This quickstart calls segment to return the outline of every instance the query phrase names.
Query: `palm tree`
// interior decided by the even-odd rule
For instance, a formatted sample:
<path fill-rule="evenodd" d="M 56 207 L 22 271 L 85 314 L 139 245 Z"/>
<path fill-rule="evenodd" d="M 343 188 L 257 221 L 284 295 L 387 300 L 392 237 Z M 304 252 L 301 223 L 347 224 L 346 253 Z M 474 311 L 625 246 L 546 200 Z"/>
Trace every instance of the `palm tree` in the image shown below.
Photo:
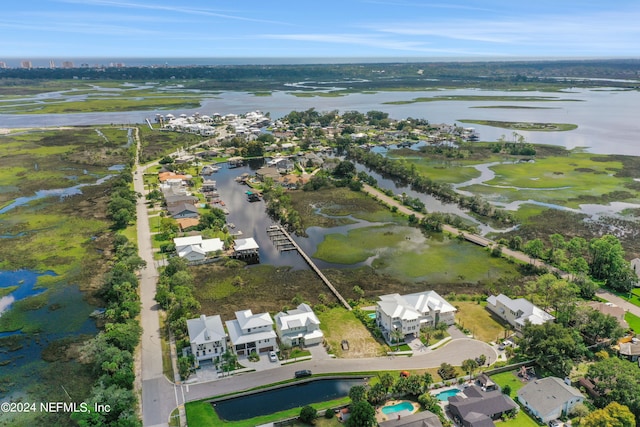
<path fill-rule="evenodd" d="M 390 334 L 393 342 L 394 340 L 396 344 L 396 351 L 398 350 L 399 346 L 399 342 L 404 339 L 404 334 L 401 329 L 395 328 Z"/>
<path fill-rule="evenodd" d="M 469 377 L 469 380 L 471 380 L 472 374 L 474 370 L 478 368 L 478 363 L 473 359 L 467 359 L 463 361 L 461 366 L 464 371 L 468 373 Z"/>

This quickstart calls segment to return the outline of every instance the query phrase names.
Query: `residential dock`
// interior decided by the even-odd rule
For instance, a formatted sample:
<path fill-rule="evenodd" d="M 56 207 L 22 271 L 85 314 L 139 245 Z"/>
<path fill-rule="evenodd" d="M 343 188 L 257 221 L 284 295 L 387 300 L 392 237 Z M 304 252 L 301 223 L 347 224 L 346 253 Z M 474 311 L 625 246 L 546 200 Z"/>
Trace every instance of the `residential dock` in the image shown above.
<path fill-rule="evenodd" d="M 267 228 L 267 233 L 274 244 L 280 251 L 286 251 L 293 250 L 297 251 L 311 268 L 331 291 L 342 304 L 346 308 L 351 311 L 352 309 L 348 303 L 331 283 L 328 279 L 315 264 L 311 259 L 293 239 L 285 229 L 276 225 L 272 225 Z"/>

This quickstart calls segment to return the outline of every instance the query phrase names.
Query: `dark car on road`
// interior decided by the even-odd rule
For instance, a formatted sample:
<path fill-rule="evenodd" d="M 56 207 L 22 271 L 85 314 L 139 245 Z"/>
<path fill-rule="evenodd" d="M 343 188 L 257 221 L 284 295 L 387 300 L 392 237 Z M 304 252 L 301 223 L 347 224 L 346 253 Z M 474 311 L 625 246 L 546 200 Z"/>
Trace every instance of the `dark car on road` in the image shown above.
<path fill-rule="evenodd" d="M 300 378 L 310 376 L 312 375 L 312 372 L 309 370 L 299 370 L 301 371 L 296 371 L 294 375 L 296 379 L 297 378 Z"/>

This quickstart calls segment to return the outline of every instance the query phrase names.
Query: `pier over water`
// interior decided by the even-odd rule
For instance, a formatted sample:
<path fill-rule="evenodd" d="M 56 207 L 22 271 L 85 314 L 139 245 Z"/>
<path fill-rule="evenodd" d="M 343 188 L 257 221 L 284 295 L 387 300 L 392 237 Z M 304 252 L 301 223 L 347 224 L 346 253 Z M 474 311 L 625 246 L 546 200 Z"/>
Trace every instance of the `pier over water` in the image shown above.
<path fill-rule="evenodd" d="M 315 264 L 311 259 L 293 239 L 285 229 L 279 226 L 274 225 L 267 228 L 267 233 L 274 244 L 279 250 L 283 251 L 296 250 L 311 268 L 342 304 L 346 308 L 351 311 L 352 309 L 348 303 L 331 283 L 328 279 Z"/>

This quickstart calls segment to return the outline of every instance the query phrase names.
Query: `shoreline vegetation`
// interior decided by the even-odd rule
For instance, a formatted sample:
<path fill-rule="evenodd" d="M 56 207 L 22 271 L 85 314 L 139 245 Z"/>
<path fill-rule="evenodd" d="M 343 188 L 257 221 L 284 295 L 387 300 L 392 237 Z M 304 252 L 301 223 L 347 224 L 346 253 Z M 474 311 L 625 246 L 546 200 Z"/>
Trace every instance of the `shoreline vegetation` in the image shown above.
<path fill-rule="evenodd" d="M 456 121 L 463 123 L 467 123 L 483 125 L 521 131 L 540 131 L 545 132 L 568 131 L 573 130 L 578 128 L 578 126 L 574 124 L 560 123 L 547 123 L 525 122 L 515 122 L 503 121 L 485 120 L 463 119 L 459 119 Z"/>

